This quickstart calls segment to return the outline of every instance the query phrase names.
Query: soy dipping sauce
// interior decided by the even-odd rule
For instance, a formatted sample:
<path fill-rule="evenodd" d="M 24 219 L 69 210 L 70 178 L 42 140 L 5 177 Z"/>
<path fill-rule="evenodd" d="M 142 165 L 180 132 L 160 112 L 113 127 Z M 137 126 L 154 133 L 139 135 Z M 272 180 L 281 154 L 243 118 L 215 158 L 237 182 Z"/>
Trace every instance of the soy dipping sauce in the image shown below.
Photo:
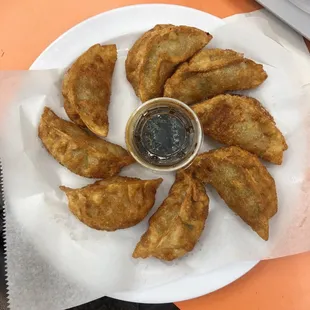
<path fill-rule="evenodd" d="M 170 107 L 163 107 L 163 106 L 148 110 L 143 114 L 137 122 L 134 131 L 134 146 L 142 158 L 151 164 L 162 166 L 170 166 L 178 163 L 191 153 L 193 146 L 193 141 L 194 129 L 191 119 L 184 114 Z"/>

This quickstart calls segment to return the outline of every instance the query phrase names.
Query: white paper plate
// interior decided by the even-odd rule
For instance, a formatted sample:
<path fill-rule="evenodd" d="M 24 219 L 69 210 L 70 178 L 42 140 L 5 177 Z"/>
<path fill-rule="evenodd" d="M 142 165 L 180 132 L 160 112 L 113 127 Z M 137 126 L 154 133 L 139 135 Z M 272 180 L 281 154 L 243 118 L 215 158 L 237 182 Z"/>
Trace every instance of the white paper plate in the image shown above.
<path fill-rule="evenodd" d="M 77 25 L 66 32 L 51 44 L 36 60 L 29 69 L 45 69 L 66 67 L 78 56 L 90 46 L 96 43 L 111 42 L 116 43 L 120 52 L 128 50 L 132 44 L 131 36 L 145 31 L 151 28 L 156 24 L 164 23 L 181 24 L 194 26 L 212 32 L 213 29 L 224 24 L 222 20 L 209 14 L 196 10 L 180 6 L 170 5 L 153 4 L 151 5 L 138 5 L 125 7 L 106 12 L 93 17 Z M 177 281 L 158 287 L 147 290 L 139 291 L 132 291 L 116 293 L 110 296 L 119 299 L 129 301 L 152 303 L 160 303 L 180 301 L 197 297 L 214 291 L 225 286 L 239 278 L 255 266 L 259 262 L 256 261 L 252 262 L 244 262 L 228 266 L 203 275 L 193 277 L 189 276 Z"/>

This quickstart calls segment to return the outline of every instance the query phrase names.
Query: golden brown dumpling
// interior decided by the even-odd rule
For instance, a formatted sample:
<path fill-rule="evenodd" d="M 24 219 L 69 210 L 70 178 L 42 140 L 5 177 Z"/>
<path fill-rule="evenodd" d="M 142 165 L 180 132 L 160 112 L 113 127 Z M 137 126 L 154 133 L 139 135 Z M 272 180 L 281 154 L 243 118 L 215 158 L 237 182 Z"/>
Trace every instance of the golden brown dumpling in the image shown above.
<path fill-rule="evenodd" d="M 214 150 L 198 155 L 189 170 L 193 172 L 195 177 L 206 183 L 211 184 L 230 208 L 238 215 L 263 239 L 268 241 L 269 235 L 269 219 L 277 213 L 277 197 L 275 181 L 264 166 L 256 156 L 238 147 L 231 146 Z"/>
<path fill-rule="evenodd" d="M 142 61 L 142 57 L 146 52 L 147 45 L 146 43 L 148 39 L 152 37 L 160 30 L 165 29 L 163 28 L 173 27 L 173 25 L 167 24 L 160 24 L 158 25 L 146 32 L 140 37 L 138 39 L 131 48 L 128 52 L 125 65 L 126 73 L 128 81 L 131 83 L 135 90 L 139 83 L 139 75 L 135 73 L 137 73 L 137 69 L 139 65 L 141 65 Z"/>
<path fill-rule="evenodd" d="M 192 250 L 196 244 L 204 228 L 205 222 L 208 215 L 209 200 L 203 184 L 181 169 L 177 174 L 175 182 L 171 188 L 168 196 L 149 221 L 149 228 L 144 234 L 134 250 L 133 258 L 146 258 L 152 256 L 164 260 L 170 261 L 175 259 L 181 257 Z"/>
<path fill-rule="evenodd" d="M 164 96 L 177 99 L 187 104 L 193 104 L 222 93 L 229 91 L 244 90 L 254 88 L 262 84 L 267 77 L 267 73 L 264 70 L 262 65 L 258 64 L 251 60 L 243 57 L 243 55 L 232 50 L 212 49 L 204 49 L 199 52 L 188 62 L 181 65 L 171 77 L 166 81 L 164 89 Z"/>
<path fill-rule="evenodd" d="M 62 92 L 64 97 L 64 107 L 70 119 L 78 125 L 87 127 L 96 134 L 104 137 L 108 135 L 109 126 L 108 115 L 108 109 L 110 101 L 112 76 L 117 58 L 117 54 L 116 45 L 104 45 L 96 44 L 83 53 L 72 65 L 64 76 Z"/>
<path fill-rule="evenodd" d="M 163 179 L 144 180 L 133 178 L 116 176 L 105 180 L 94 182 L 96 183 L 77 189 L 72 189 L 61 185 L 60 188 L 67 196 L 69 204 L 69 208 L 74 215 L 83 223 L 92 228 L 100 230 L 113 231 L 134 226 L 143 220 L 153 206 L 155 201 L 155 197 L 157 189 L 161 183 Z"/>
<path fill-rule="evenodd" d="M 234 146 L 238 146 L 258 156 L 267 161 L 277 164 L 282 164 L 283 152 L 288 148 L 285 140 L 279 129 L 277 128 L 273 118 L 263 106 L 256 99 L 244 96 L 232 95 L 219 95 L 203 102 L 192 106 L 192 108 L 195 112 L 200 120 L 205 134 L 224 144 Z"/>
<path fill-rule="evenodd" d="M 168 78 L 172 75 L 178 64 L 184 62 L 205 46 L 212 38 L 210 34 L 193 27 L 183 26 L 176 26 L 168 24 L 166 25 L 158 25 L 141 36 L 129 51 L 126 61 L 126 73 L 128 81 L 131 83 L 138 97 L 143 102 L 153 98 L 162 96 L 164 84 Z"/>
<path fill-rule="evenodd" d="M 64 120 L 60 118 L 49 108 L 45 106 L 40 122 L 38 130 L 38 134 L 48 152 L 61 164 L 73 172 L 84 177 L 95 178 L 104 178 L 113 176 L 119 173 L 122 168 L 134 162 L 134 160 L 125 149 L 115 144 L 111 143 L 99 138 L 92 134 L 85 131 L 75 124 Z"/>

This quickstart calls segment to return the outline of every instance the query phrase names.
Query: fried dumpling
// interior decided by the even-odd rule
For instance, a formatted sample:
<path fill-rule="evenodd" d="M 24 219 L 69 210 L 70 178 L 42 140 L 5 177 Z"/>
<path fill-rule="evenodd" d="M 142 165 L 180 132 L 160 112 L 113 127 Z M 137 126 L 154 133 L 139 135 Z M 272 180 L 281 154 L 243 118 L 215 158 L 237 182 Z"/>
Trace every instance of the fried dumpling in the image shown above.
<path fill-rule="evenodd" d="M 166 25 L 158 25 L 141 36 L 129 51 L 126 61 L 126 73 L 128 81 L 131 83 L 138 97 L 143 102 L 153 98 L 162 96 L 164 84 L 168 78 L 172 75 L 178 64 L 182 63 L 191 57 L 205 46 L 212 38 L 210 34 L 196 28 L 187 26 L 176 26 L 168 24 Z"/>
<path fill-rule="evenodd" d="M 216 190 L 228 206 L 264 240 L 268 240 L 269 236 L 269 219 L 277 213 L 277 197 L 275 181 L 264 166 L 256 156 L 238 147 L 231 146 L 214 150 L 198 155 L 189 170 L 193 171 L 194 175 L 203 182 L 211 184 Z"/>
<path fill-rule="evenodd" d="M 62 91 L 64 98 L 64 107 L 70 119 L 77 124 L 81 126 L 86 126 L 90 130 L 96 134 L 104 137 L 108 135 L 109 126 L 108 115 L 108 109 L 110 100 L 112 76 L 117 58 L 117 54 L 116 45 L 104 45 L 96 44 L 90 48 L 85 52 L 75 61 L 67 72 L 64 77 Z"/>
<path fill-rule="evenodd" d="M 273 118 L 263 106 L 256 99 L 249 97 L 234 95 L 227 95 L 219 95 L 203 102 L 192 106 L 192 108 L 195 112 L 200 120 L 205 134 L 224 144 L 232 146 L 238 146 L 258 156 L 267 161 L 277 164 L 282 164 L 283 152 L 288 148 L 285 139 L 279 129 L 277 128 Z"/>
<path fill-rule="evenodd" d="M 126 73 L 128 81 L 132 84 L 133 87 L 137 94 L 136 88 L 139 82 L 139 76 L 136 72 L 138 67 L 142 61 L 142 55 L 146 54 L 146 49 L 148 45 L 146 44 L 147 40 L 156 34 L 159 30 L 170 27 L 173 27 L 173 25 L 167 24 L 160 24 L 158 25 L 146 32 L 136 40 L 136 41 L 129 51 L 127 56 L 125 65 Z"/>
<path fill-rule="evenodd" d="M 181 257 L 192 250 L 196 244 L 204 228 L 206 219 L 208 215 L 209 205 L 209 199 L 205 191 L 205 187 L 200 181 L 195 179 L 189 174 L 181 170 L 177 173 L 175 182 L 171 188 L 168 196 L 149 221 L 149 227 L 137 245 L 133 253 L 133 258 L 146 258 L 152 256 L 164 260 L 170 261 L 175 259 Z"/>
<path fill-rule="evenodd" d="M 69 208 L 74 215 L 83 223 L 92 228 L 100 230 L 113 231 L 134 226 L 143 220 L 154 205 L 156 192 L 163 179 L 144 180 L 133 178 L 116 176 L 105 180 L 98 181 L 93 184 L 77 189 L 72 189 L 61 185 L 60 188 L 67 196 L 69 204 Z"/>
<path fill-rule="evenodd" d="M 264 70 L 262 65 L 258 64 L 251 60 L 243 57 L 243 55 L 232 50 L 212 49 L 204 49 L 196 54 L 190 61 L 181 65 L 171 77 L 166 81 L 164 89 L 164 96 L 174 98 L 189 104 L 197 103 L 203 100 L 228 91 L 244 90 L 254 88 L 262 84 L 267 77 L 267 73 Z"/>
<path fill-rule="evenodd" d="M 40 122 L 38 130 L 38 134 L 48 152 L 61 164 L 73 172 L 84 177 L 95 178 L 104 178 L 113 176 L 119 173 L 122 167 L 126 166 L 134 162 L 134 160 L 125 149 L 115 144 L 111 143 L 99 138 L 92 134 L 85 131 L 75 124 L 64 120 L 60 118 L 49 108 L 45 106 Z"/>

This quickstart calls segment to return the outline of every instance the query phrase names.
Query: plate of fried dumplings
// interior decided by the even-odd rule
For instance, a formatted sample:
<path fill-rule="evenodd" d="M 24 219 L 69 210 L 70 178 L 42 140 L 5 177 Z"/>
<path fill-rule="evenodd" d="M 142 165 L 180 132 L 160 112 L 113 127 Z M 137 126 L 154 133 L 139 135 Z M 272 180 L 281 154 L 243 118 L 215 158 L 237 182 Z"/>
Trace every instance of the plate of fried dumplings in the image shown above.
<path fill-rule="evenodd" d="M 264 85 L 268 84 L 269 72 L 264 64 L 247 56 L 246 51 L 217 47 L 215 33 L 208 29 L 181 23 L 175 24 L 159 22 L 129 39 L 121 36 L 104 42 L 94 42 L 72 60 L 62 77 L 61 90 L 65 117 L 48 105 L 43 108 L 37 130 L 38 136 L 46 153 L 71 173 L 87 179 L 87 185 L 80 187 L 58 184 L 72 216 L 88 228 L 111 235 L 139 225 L 145 229 L 127 255 L 137 264 L 175 264 L 188 258 L 200 255 L 200 244 L 214 238 L 208 230 L 208 225 L 212 225 L 212 209 L 220 203 L 222 212 L 233 219 L 235 225 L 239 225 L 248 238 L 256 238 L 257 242 L 267 242 L 272 236 L 270 220 L 279 212 L 278 205 L 277 183 L 267 168 L 274 166 L 280 167 L 287 158 L 288 143 L 283 132 L 279 128 L 272 114 L 256 94 L 264 91 Z M 113 140 L 115 127 L 124 132 L 127 116 L 114 117 L 118 112 L 121 116 L 122 111 L 113 106 L 120 97 L 119 83 L 126 85 L 125 91 L 135 108 L 151 99 L 163 97 L 176 99 L 186 104 L 196 113 L 205 137 L 201 151 L 190 165 L 170 175 L 147 172 L 149 178 L 142 178 L 139 173 L 141 169 L 123 143 L 117 143 Z M 164 188 L 165 197 L 159 202 L 158 193 L 165 184 L 165 178 L 170 178 L 169 188 Z M 125 78 L 121 81 L 116 79 L 119 75 L 119 71 Z M 156 301 L 155 297 L 141 301 Z"/>

